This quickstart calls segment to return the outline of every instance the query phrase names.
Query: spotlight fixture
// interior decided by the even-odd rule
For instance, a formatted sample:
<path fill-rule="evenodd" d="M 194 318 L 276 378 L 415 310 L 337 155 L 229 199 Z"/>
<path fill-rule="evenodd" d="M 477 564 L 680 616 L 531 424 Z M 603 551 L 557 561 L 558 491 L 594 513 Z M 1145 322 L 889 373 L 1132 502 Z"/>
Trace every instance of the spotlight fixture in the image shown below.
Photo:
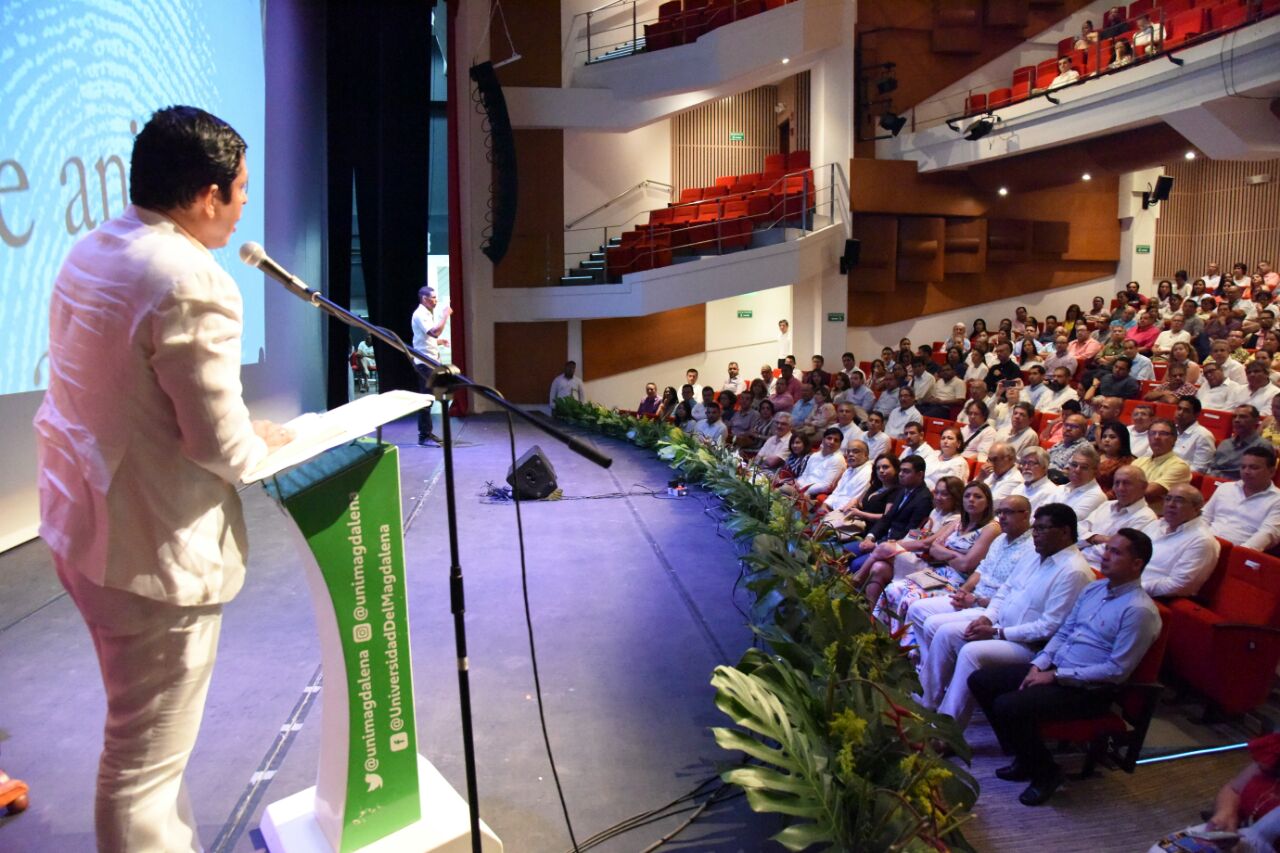
<path fill-rule="evenodd" d="M 897 137 L 905 125 L 907 120 L 905 116 L 901 116 L 888 109 L 880 118 L 878 124 L 880 128 L 891 133 L 892 137 Z"/>
<path fill-rule="evenodd" d="M 886 75 L 881 79 L 877 81 L 876 86 L 877 90 L 880 95 L 886 95 L 892 92 L 898 88 L 898 82 L 896 78 L 890 75 Z"/>
<path fill-rule="evenodd" d="M 997 190 L 998 194 L 1002 197 L 1007 196 L 1009 192 L 1007 188 L 1002 186 Z"/>
<path fill-rule="evenodd" d="M 1091 180 L 1091 174 L 1087 172 L 1082 174 L 1081 180 L 1086 182 Z"/>
<path fill-rule="evenodd" d="M 971 141 L 979 139 L 989 134 L 994 127 L 996 123 L 1001 121 L 1000 117 L 990 112 L 989 114 L 977 120 L 970 125 L 965 132 L 964 138 Z"/>
<path fill-rule="evenodd" d="M 1193 150 L 1188 150 L 1183 157 L 1187 160 L 1192 160 L 1196 159 L 1196 152 Z"/>

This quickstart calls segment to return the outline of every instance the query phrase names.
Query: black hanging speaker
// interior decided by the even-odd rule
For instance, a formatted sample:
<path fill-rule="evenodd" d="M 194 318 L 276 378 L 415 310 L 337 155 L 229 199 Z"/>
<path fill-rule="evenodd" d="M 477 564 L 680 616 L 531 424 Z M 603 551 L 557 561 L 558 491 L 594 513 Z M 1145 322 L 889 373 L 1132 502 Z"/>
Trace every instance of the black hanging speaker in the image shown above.
<path fill-rule="evenodd" d="M 521 500 L 538 500 L 548 497 L 557 487 L 556 476 L 550 461 L 536 444 L 518 460 L 514 469 L 509 469 L 506 481 L 518 495 Z"/>
<path fill-rule="evenodd" d="M 840 274 L 847 275 L 851 269 L 858 265 L 860 257 L 860 239 L 845 239 L 844 253 L 840 259 Z"/>
<path fill-rule="evenodd" d="M 503 93 L 491 62 L 486 61 L 470 68 L 470 77 L 476 84 L 479 103 L 488 121 L 488 154 L 492 169 L 489 204 L 490 219 L 487 237 L 480 250 L 496 264 L 505 256 L 509 246 L 516 216 L 518 179 L 514 138 Z"/>
<path fill-rule="evenodd" d="M 1157 178 L 1154 189 L 1143 193 L 1142 198 L 1142 206 L 1144 210 L 1155 204 L 1167 200 L 1170 195 L 1174 179 L 1170 176 L 1162 175 Z"/>

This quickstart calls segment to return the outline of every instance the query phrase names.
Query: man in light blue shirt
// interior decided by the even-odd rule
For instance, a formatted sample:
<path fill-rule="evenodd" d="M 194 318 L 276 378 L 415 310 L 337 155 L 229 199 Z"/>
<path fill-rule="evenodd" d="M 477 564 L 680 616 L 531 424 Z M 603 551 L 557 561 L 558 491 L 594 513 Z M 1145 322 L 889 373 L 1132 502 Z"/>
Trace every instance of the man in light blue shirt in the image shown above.
<path fill-rule="evenodd" d="M 795 403 L 791 410 L 792 422 L 795 428 L 799 429 L 816 408 L 814 386 L 808 382 L 801 384 L 801 397 Z"/>
<path fill-rule="evenodd" d="M 1018 800 L 1031 807 L 1048 801 L 1064 777 L 1039 734 L 1039 725 L 1047 720 L 1092 716 L 1106 711 L 1114 696 L 1114 687 L 1128 679 L 1159 635 L 1162 620 L 1151 597 L 1142 589 L 1140 577 L 1153 552 L 1152 542 L 1144 532 L 1124 527 L 1108 540 L 1100 568 L 1104 577 L 1083 589 L 1065 622 L 1030 663 L 987 667 L 973 673 L 968 684 L 996 733 L 1005 752 L 1014 755 L 1013 763 L 995 772 L 1004 781 L 1030 781 Z"/>

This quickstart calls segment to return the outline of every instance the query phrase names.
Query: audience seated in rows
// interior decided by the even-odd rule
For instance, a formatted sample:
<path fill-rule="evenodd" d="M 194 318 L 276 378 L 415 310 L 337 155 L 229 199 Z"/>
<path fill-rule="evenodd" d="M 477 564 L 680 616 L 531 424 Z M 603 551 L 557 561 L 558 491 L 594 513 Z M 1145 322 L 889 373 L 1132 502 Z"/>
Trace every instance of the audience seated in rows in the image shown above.
<path fill-rule="evenodd" d="M 1280 488 L 1274 483 L 1280 428 L 1280 347 L 1273 310 L 1243 305 L 1268 286 L 1261 276 L 1243 293 L 1239 268 L 1215 287 L 1181 273 L 1147 299 L 1134 282 L 1118 293 L 1109 311 L 1101 296 L 1087 313 L 1072 305 L 1062 321 L 1046 316 L 1043 326 L 1024 309 L 989 333 L 981 320 L 953 327 L 945 355 L 903 339 L 868 364 L 845 352 L 839 372 L 827 373 L 820 358 L 798 379 L 792 358 L 747 384 L 731 366 L 718 394 L 698 386 L 702 414 L 732 404 L 731 419 L 691 419 L 697 374 L 681 390 L 681 420 L 714 445 L 728 432 L 734 447 L 812 519 L 813 528 L 834 530 L 850 552 L 849 581 L 863 589 L 874 612 L 919 654 L 925 703 L 966 723 L 977 701 L 1008 731 L 1018 713 L 1003 682 L 986 683 L 1013 665 L 1038 688 L 1055 671 L 1059 686 L 1115 684 L 1133 661 L 1074 663 L 1087 677 L 1062 677 L 1063 662 L 1087 646 L 1118 642 L 1114 623 L 1104 618 L 1090 637 L 1068 618 L 1074 607 L 1121 612 L 1145 596 L 1166 599 L 1197 595 L 1219 562 L 1221 542 L 1263 551 L 1280 550 Z M 1008 773 L 1032 782 L 1023 800 L 1038 802 L 1052 793 L 1055 768 L 1017 735 L 1005 743 L 1016 755 Z M 655 416 L 671 411 L 675 390 L 646 385 L 642 411 Z M 1124 594 L 1086 597 L 1083 590 L 1108 588 L 1122 572 Z M 1091 586 L 1094 569 L 1105 577 Z"/>

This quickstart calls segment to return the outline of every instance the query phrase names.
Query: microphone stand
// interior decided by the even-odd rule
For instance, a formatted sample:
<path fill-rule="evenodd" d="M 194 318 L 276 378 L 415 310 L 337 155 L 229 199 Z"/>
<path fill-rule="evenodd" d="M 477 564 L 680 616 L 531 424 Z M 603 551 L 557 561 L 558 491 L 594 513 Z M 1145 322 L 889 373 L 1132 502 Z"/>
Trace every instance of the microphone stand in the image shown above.
<path fill-rule="evenodd" d="M 612 464 L 612 459 L 562 430 L 551 422 L 536 418 L 507 401 L 497 390 L 476 382 L 462 373 L 454 365 L 446 365 L 407 345 L 394 334 L 359 317 L 285 272 L 286 278 L 277 277 L 270 269 L 263 269 L 264 273 L 280 281 L 290 292 L 342 322 L 370 333 L 411 359 L 416 359 L 430 368 L 429 385 L 434 396 L 442 401 L 442 420 L 447 528 L 450 547 L 450 601 L 454 624 L 464 758 L 470 826 L 471 848 L 474 853 L 481 853 L 480 823 L 465 623 L 465 602 L 457 526 L 450 407 L 451 400 L 458 389 L 469 389 L 477 392 L 509 413 L 534 426 L 600 467 L 607 468 Z M 415 369 L 425 373 L 420 365 L 414 364 Z"/>

